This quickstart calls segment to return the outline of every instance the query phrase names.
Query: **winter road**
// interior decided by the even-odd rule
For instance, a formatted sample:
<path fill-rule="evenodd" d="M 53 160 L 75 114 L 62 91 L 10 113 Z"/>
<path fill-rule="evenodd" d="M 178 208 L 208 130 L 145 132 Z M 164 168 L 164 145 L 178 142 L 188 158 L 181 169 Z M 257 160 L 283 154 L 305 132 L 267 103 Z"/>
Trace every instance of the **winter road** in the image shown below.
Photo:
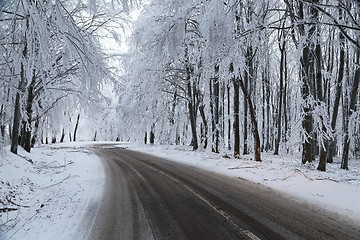
<path fill-rule="evenodd" d="M 360 239 L 360 227 L 339 216 L 330 213 L 311 205 L 301 203 L 263 186 L 241 179 L 230 178 L 203 170 L 148 155 L 120 148 L 116 148 L 109 146 L 96 146 L 93 151 L 103 159 L 106 172 L 106 186 L 102 202 L 97 211 L 88 210 L 88 217 L 93 219 L 90 236 L 93 240 L 104 239 L 192 239 L 196 240 L 225 239 Z"/>

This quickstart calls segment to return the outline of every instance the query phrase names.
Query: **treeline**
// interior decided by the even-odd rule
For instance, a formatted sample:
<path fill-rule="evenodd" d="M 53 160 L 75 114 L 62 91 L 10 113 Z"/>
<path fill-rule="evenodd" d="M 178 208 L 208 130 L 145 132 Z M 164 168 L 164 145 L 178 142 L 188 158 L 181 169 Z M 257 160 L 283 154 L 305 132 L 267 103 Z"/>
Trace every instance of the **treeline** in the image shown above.
<path fill-rule="evenodd" d="M 0 19 L 0 127 L 1 131 L 0 140 L 0 147 L 11 142 L 11 151 L 16 154 L 19 145 L 29 152 L 36 142 L 43 143 L 62 141 L 68 136 L 70 141 L 76 141 L 80 115 L 97 111 L 100 118 L 104 107 L 101 103 L 106 100 L 101 91 L 102 86 L 106 81 L 113 80 L 113 75 L 107 66 L 110 57 L 106 55 L 101 44 L 101 39 L 107 37 L 118 38 L 117 32 L 113 30 L 122 27 L 127 18 L 125 13 L 129 10 L 131 1 L 89 1 L 67 0 L 45 1 L 31 0 L 11 0 L 2 1 Z"/>
<path fill-rule="evenodd" d="M 360 2 L 353 0 L 290 0 L 276 1 L 268 0 L 222 1 L 214 0 L 204 1 L 188 0 L 179 2 L 175 0 L 159 1 L 155 0 L 146 6 L 135 25 L 130 53 L 126 63 L 127 76 L 126 89 L 122 95 L 119 111 L 123 119 L 122 125 L 124 134 L 138 140 L 144 140 L 144 132 L 155 135 L 155 142 L 170 144 L 191 144 L 193 149 L 208 148 L 218 153 L 225 149 L 232 150 L 235 157 L 252 152 L 256 161 L 261 161 L 261 152 L 287 153 L 302 152 L 302 164 L 319 159 L 318 170 L 326 171 L 326 163 L 333 163 L 333 156 L 342 156 L 341 168 L 348 169 L 348 156 L 355 156 L 360 150 L 360 126 L 358 106 L 360 98 L 358 93 L 360 73 Z"/>

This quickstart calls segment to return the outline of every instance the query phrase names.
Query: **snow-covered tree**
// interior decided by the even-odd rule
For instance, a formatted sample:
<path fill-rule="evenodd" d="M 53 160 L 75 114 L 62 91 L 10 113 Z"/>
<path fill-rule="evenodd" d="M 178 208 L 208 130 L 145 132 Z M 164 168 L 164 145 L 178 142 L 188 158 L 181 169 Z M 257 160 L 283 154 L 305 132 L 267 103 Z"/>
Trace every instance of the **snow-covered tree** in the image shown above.
<path fill-rule="evenodd" d="M 281 1 L 189 1 L 181 2 L 169 0 L 165 1 L 153 1 L 145 7 L 136 23 L 127 66 L 126 91 L 120 102 L 119 113 L 124 115 L 124 128 L 136 129 L 135 138 L 142 139 L 143 133 L 156 129 L 158 142 L 179 143 L 178 136 L 197 149 L 198 138 L 205 148 L 209 139 L 212 151 L 220 152 L 233 146 L 235 156 L 239 155 L 241 145 L 245 154 L 249 153 L 249 144 L 254 144 L 255 160 L 261 160 L 260 151 L 289 152 L 302 151 L 302 163 L 310 162 L 319 157 L 319 170 L 324 171 L 327 163 L 331 161 L 337 143 L 339 150 L 344 148 L 343 155 L 346 159 L 347 146 L 340 143 L 343 138 L 348 144 L 349 134 L 348 123 L 356 109 L 357 98 L 357 61 L 359 25 L 359 4 L 355 1 Z M 159 132 L 171 133 L 173 137 L 167 138 Z M 342 125 L 336 122 L 338 114 L 343 120 Z M 357 129 L 351 122 L 350 127 Z"/>
<path fill-rule="evenodd" d="M 1 40 L 2 51 L 1 70 L 3 74 L 1 89 L 4 94 L 1 94 L 1 119 L 2 139 L 9 132 L 12 142 L 11 152 L 16 153 L 19 142 L 28 152 L 35 141 L 41 141 L 40 132 L 45 133 L 44 129 L 51 127 L 50 134 L 63 131 L 69 120 L 70 116 L 79 114 L 79 110 L 88 110 L 98 107 L 104 98 L 101 89 L 106 80 L 116 81 L 108 67 L 109 56 L 105 54 L 100 43 L 104 34 L 111 35 L 113 39 L 118 39 L 119 34 L 113 29 L 126 23 L 126 14 L 133 3 L 137 1 L 51 1 L 15 0 L 8 1 L 4 7 L 0 25 L 3 38 Z"/>

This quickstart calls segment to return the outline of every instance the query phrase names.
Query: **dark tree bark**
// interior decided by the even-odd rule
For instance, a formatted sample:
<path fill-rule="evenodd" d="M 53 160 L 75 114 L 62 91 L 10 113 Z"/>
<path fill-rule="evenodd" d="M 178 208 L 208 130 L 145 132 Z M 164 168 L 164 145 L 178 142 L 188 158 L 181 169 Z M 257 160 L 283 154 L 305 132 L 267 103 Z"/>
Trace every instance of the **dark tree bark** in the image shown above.
<path fill-rule="evenodd" d="M 144 144 L 147 144 L 147 132 L 145 130 L 144 139 Z"/>
<path fill-rule="evenodd" d="M 188 100 L 188 108 L 190 121 L 192 136 L 191 146 L 193 147 L 193 150 L 197 150 L 198 148 L 198 143 L 196 125 L 196 118 L 195 114 L 194 103 L 192 97 L 192 89 L 191 82 L 188 82 L 188 92 L 189 98 L 192 100 Z"/>
<path fill-rule="evenodd" d="M 33 136 L 32 137 L 31 144 L 31 148 L 33 148 L 34 147 L 36 142 L 38 139 L 38 134 L 40 122 L 39 117 L 36 117 Z"/>
<path fill-rule="evenodd" d="M 78 126 L 79 126 L 80 114 L 78 114 L 76 123 L 74 132 L 73 137 L 73 141 L 75 142 L 76 141 Z"/>
<path fill-rule="evenodd" d="M 303 77 L 303 81 L 302 94 L 304 102 L 303 106 L 303 110 L 304 116 L 303 115 L 302 125 L 305 132 L 305 138 L 303 142 L 302 161 L 303 165 L 307 162 L 312 162 L 314 158 L 312 143 L 312 137 L 311 139 L 313 126 L 312 110 L 308 103 L 307 102 L 310 95 L 310 92 L 308 82 L 307 74 L 303 74 L 302 79 Z M 308 65 L 308 48 L 306 47 L 303 51 L 303 69 L 304 67 L 303 72 L 306 68 L 306 65 Z"/>
<path fill-rule="evenodd" d="M 271 95 L 270 86 L 269 73 L 269 69 L 266 69 L 264 83 L 265 81 L 266 105 L 266 136 L 265 151 L 267 152 L 272 148 L 272 144 L 270 144 L 270 116 L 271 108 L 270 103 Z"/>
<path fill-rule="evenodd" d="M 186 64 L 185 62 L 186 76 L 187 91 L 188 105 L 188 109 L 190 124 L 191 125 L 192 139 L 191 144 L 193 148 L 193 150 L 197 150 L 198 148 L 197 130 L 196 127 L 196 118 L 195 103 L 193 94 L 192 77 L 192 69 L 189 62 L 188 55 L 188 50 L 186 47 L 185 52 L 185 58 Z"/>
<path fill-rule="evenodd" d="M 319 27 L 316 23 L 313 28 L 314 33 L 316 37 L 316 43 L 314 51 L 315 55 L 314 64 L 311 65 L 315 67 L 314 73 L 315 72 L 316 92 L 315 99 L 317 100 L 316 104 L 325 103 L 325 100 L 323 88 L 324 84 L 322 74 L 323 67 L 322 64 L 322 53 L 320 43 L 320 31 Z M 327 129 L 325 126 L 328 117 L 323 115 L 326 113 L 321 113 L 320 117 L 321 123 L 322 139 L 322 143 L 320 143 L 320 151 L 319 162 L 317 170 L 322 171 L 326 171 L 326 162 L 327 148 L 323 146 L 327 144 L 327 139 L 326 137 L 327 133 Z M 315 5 L 310 7 L 311 17 L 317 21 L 314 22 L 318 22 L 319 18 L 319 10 L 314 6 L 320 2 L 317 0 L 313 0 Z"/>
<path fill-rule="evenodd" d="M 24 120 L 25 125 L 23 129 L 22 136 L 22 147 L 28 152 L 32 151 L 31 150 L 31 144 L 32 124 L 32 116 L 33 112 L 32 108 L 34 99 L 34 87 L 36 78 L 35 76 L 35 72 L 33 72 L 33 75 L 32 80 L 29 86 L 28 87 L 27 98 L 26 107 L 25 112 L 26 110 L 26 116 L 27 118 L 25 122 Z"/>
<path fill-rule="evenodd" d="M 20 76 L 20 81 L 17 93 L 16 94 L 15 103 L 15 107 L 13 119 L 13 125 L 11 147 L 11 152 L 15 154 L 17 154 L 18 148 L 19 143 L 20 145 L 20 132 L 21 112 L 21 102 L 20 104 L 21 99 L 21 95 L 23 95 L 25 91 L 26 84 L 24 68 L 23 62 L 21 65 Z M 23 54 L 26 56 L 27 52 L 27 47 L 25 46 Z"/>
<path fill-rule="evenodd" d="M 219 122 L 219 127 L 221 135 L 220 134 L 219 142 L 219 146 L 221 142 L 224 142 L 223 146 L 226 147 L 225 142 L 225 105 L 225 92 L 226 94 L 225 88 L 225 84 L 223 80 L 220 86 L 220 92 L 221 96 L 220 107 L 219 115 L 221 119 Z M 220 146 L 219 147 L 220 149 Z"/>
<path fill-rule="evenodd" d="M 279 91 L 278 108 L 278 112 L 277 133 L 277 137 L 275 141 L 275 149 L 274 154 L 277 155 L 279 154 L 279 146 L 281 141 L 282 115 L 283 91 L 284 93 L 284 69 L 286 50 L 286 45 L 285 36 L 282 35 L 286 34 L 282 31 L 281 31 L 279 39 L 280 60 L 280 70 Z"/>
<path fill-rule="evenodd" d="M 321 94 L 319 86 L 319 73 L 321 77 L 321 69 L 315 65 L 321 66 L 322 65 L 317 63 L 318 50 L 316 47 L 318 39 L 316 24 L 318 21 L 318 0 L 306 1 L 285 1 L 288 10 L 292 13 L 290 14 L 292 23 L 297 25 L 297 29 L 302 40 L 305 41 L 302 50 L 302 55 L 300 59 L 300 78 L 302 82 L 302 89 L 301 93 L 303 100 L 302 113 L 303 111 L 302 124 L 304 134 L 302 154 L 302 163 L 311 162 L 314 160 L 314 150 L 317 149 L 316 132 L 313 132 L 313 100 L 317 100 L 317 96 L 323 95 Z M 299 46 L 299 42 L 296 38 L 296 36 L 294 28 L 291 32 L 294 43 Z M 306 24 L 304 23 L 309 21 L 313 24 Z"/>
<path fill-rule="evenodd" d="M 231 121 L 230 116 L 231 106 L 230 102 L 231 104 L 230 97 L 230 85 L 228 82 L 227 87 L 227 113 L 228 123 L 227 128 L 228 126 L 227 133 L 227 146 L 228 150 L 231 150 Z"/>
<path fill-rule="evenodd" d="M 265 70 L 263 70 L 262 75 L 262 94 L 263 92 L 262 101 L 262 135 L 262 139 L 263 139 L 261 147 L 261 151 L 262 153 L 265 149 L 265 145 L 266 135 L 265 136 L 266 130 L 266 99 L 265 80 Z"/>
<path fill-rule="evenodd" d="M 247 93 L 248 93 L 249 83 L 250 78 L 252 78 L 253 58 L 253 50 L 251 46 L 248 46 L 246 52 L 246 68 L 244 72 L 244 77 L 243 81 L 242 79 L 239 81 L 243 83 L 243 86 L 240 86 L 241 88 L 244 87 Z M 244 155 L 249 154 L 248 145 L 248 118 L 249 112 L 248 114 L 249 108 L 249 103 L 245 98 L 244 103 L 244 126 L 243 131 L 244 136 L 243 153 Z"/>
<path fill-rule="evenodd" d="M 63 127 L 62 132 L 62 134 L 60 139 L 60 143 L 63 143 L 64 141 L 65 135 L 65 131 Z"/>
<path fill-rule="evenodd" d="M 26 83 L 25 68 L 23 61 L 21 64 L 20 73 L 20 80 L 15 99 L 14 113 L 13 120 L 13 126 L 11 144 L 11 149 L 10 149 L 12 153 L 17 154 L 19 142 L 19 136 L 21 117 L 21 105 L 20 103 L 21 99 L 21 95 L 23 95 L 25 91 L 26 87 Z M 23 50 L 22 55 L 26 60 L 27 58 L 28 52 L 28 48 L 26 38 L 24 40 L 24 46 Z M 29 27 L 29 20 L 27 17 L 26 22 L 26 29 L 30 28 Z"/>
<path fill-rule="evenodd" d="M 13 126 L 11 144 L 11 152 L 15 154 L 17 154 L 19 142 L 19 132 L 21 116 L 20 109 L 20 94 L 18 91 L 16 94 L 15 103 L 15 107 L 13 119 Z M 19 87 L 19 91 L 20 89 L 22 87 Z"/>
<path fill-rule="evenodd" d="M 154 145 L 155 143 L 155 126 L 152 126 L 150 133 L 150 139 L 149 140 L 151 145 Z"/>
<path fill-rule="evenodd" d="M 238 79 L 241 88 L 244 95 L 245 101 L 247 101 L 249 105 L 249 110 L 251 119 L 253 135 L 254 135 L 254 153 L 255 161 L 261 161 L 261 144 L 258 130 L 258 126 L 255 109 L 253 106 L 252 100 L 251 97 L 248 92 L 242 79 Z"/>
<path fill-rule="evenodd" d="M 239 104 L 240 96 L 240 90 L 239 79 L 232 77 L 232 81 L 234 86 L 234 97 L 233 101 L 234 111 L 234 121 L 233 125 L 234 137 L 234 157 L 237 158 L 240 156 L 240 119 L 239 115 L 240 103 Z M 233 75 L 234 70 L 233 67 L 233 63 L 231 63 L 230 66 L 230 71 Z"/>
<path fill-rule="evenodd" d="M 288 140 L 288 129 L 289 131 L 288 123 L 289 119 L 288 118 L 288 111 L 287 100 L 288 94 L 287 96 L 288 86 L 288 80 L 287 82 L 288 77 L 287 60 L 287 56 L 285 52 L 284 59 L 284 85 L 283 98 L 284 124 L 284 142 L 286 143 Z M 287 153 L 289 152 L 289 148 L 287 146 L 286 149 Z"/>
<path fill-rule="evenodd" d="M 202 130 L 203 132 L 201 137 L 201 141 L 205 150 L 207 148 L 208 140 L 208 124 L 205 113 L 205 105 L 202 103 L 200 103 L 199 108 L 199 112 L 203 123 L 202 124 Z"/>
<path fill-rule="evenodd" d="M 249 154 L 248 147 L 248 103 L 245 99 L 244 104 L 244 112 L 243 125 L 244 123 L 243 130 L 243 139 L 243 155 Z M 245 85 L 247 85 L 246 83 Z"/>
<path fill-rule="evenodd" d="M 220 97 L 220 83 L 218 74 L 219 72 L 219 66 L 217 63 L 214 68 L 215 76 L 213 80 L 213 95 L 212 99 L 213 99 L 211 106 L 213 108 L 212 115 L 212 152 L 219 153 L 219 140 L 220 136 L 219 127 L 220 111 L 219 107 L 220 107 L 219 101 Z"/>
<path fill-rule="evenodd" d="M 176 143 L 177 136 L 178 134 L 177 129 L 178 129 L 176 125 L 175 127 L 175 117 L 176 113 L 177 99 L 177 89 L 175 89 L 173 96 L 171 111 L 171 115 L 169 120 L 171 128 L 175 128 L 176 129 L 175 134 L 175 145 Z"/>
<path fill-rule="evenodd" d="M 342 89 L 342 82 L 344 78 L 345 62 L 345 38 L 342 32 L 340 30 L 339 37 L 340 44 L 339 61 L 339 67 L 336 86 L 336 90 L 334 103 L 332 115 L 331 120 L 331 129 L 334 134 L 335 130 L 337 121 L 338 112 L 340 104 L 341 95 Z M 335 155 L 336 149 L 336 138 L 331 139 L 327 144 L 328 149 L 326 159 L 328 163 L 332 163 L 333 161 L 333 156 Z M 341 15 L 342 10 L 339 10 L 339 15 L 341 19 L 342 13 Z"/>
<path fill-rule="evenodd" d="M 5 131 L 6 127 L 5 122 L 5 109 L 4 104 L 2 104 L 0 110 L 0 131 L 1 135 L 0 135 L 2 140 L 6 139 L 5 138 Z"/>
<path fill-rule="evenodd" d="M 351 116 L 355 111 L 358 91 L 360 79 L 360 66 L 359 68 L 360 60 L 360 49 L 357 50 L 356 62 L 357 66 L 354 75 L 353 79 L 353 83 L 351 91 L 349 108 L 347 112 L 348 117 L 345 126 L 344 138 L 343 147 L 343 152 L 341 165 L 341 169 L 345 169 L 348 170 L 348 161 L 350 145 L 349 132 L 349 120 Z"/>

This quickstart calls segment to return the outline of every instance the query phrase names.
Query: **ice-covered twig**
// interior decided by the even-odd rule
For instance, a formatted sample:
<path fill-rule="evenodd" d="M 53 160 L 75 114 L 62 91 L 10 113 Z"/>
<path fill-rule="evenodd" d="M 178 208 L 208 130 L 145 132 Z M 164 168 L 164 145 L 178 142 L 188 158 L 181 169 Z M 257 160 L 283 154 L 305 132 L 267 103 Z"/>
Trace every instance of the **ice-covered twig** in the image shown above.
<path fill-rule="evenodd" d="M 58 185 L 62 183 L 68 179 L 70 178 L 70 173 L 68 176 L 59 182 L 56 183 L 46 187 L 45 189 L 47 189 L 54 186 Z"/>
<path fill-rule="evenodd" d="M 28 162 L 32 164 L 33 164 L 33 160 L 25 156 L 23 156 L 19 154 L 17 154 L 18 156 L 24 159 Z"/>
<path fill-rule="evenodd" d="M 10 208 L 6 207 L 4 208 L 0 208 L 0 213 L 10 212 L 11 211 L 15 211 L 19 209 L 17 208 Z"/>
<path fill-rule="evenodd" d="M 315 180 L 313 179 L 310 177 L 309 177 L 302 172 L 301 170 L 296 168 L 295 171 L 296 172 L 297 172 L 301 175 L 305 177 L 307 179 L 311 181 Z"/>
<path fill-rule="evenodd" d="M 242 166 L 232 167 L 228 168 L 228 170 L 242 169 L 253 168 L 257 168 L 257 165 L 253 166 L 248 166 L 240 167 Z"/>
<path fill-rule="evenodd" d="M 25 208 L 29 208 L 31 206 L 21 205 L 14 202 L 9 198 L 7 198 L 7 201 L 12 204 L 16 206 Z"/>

